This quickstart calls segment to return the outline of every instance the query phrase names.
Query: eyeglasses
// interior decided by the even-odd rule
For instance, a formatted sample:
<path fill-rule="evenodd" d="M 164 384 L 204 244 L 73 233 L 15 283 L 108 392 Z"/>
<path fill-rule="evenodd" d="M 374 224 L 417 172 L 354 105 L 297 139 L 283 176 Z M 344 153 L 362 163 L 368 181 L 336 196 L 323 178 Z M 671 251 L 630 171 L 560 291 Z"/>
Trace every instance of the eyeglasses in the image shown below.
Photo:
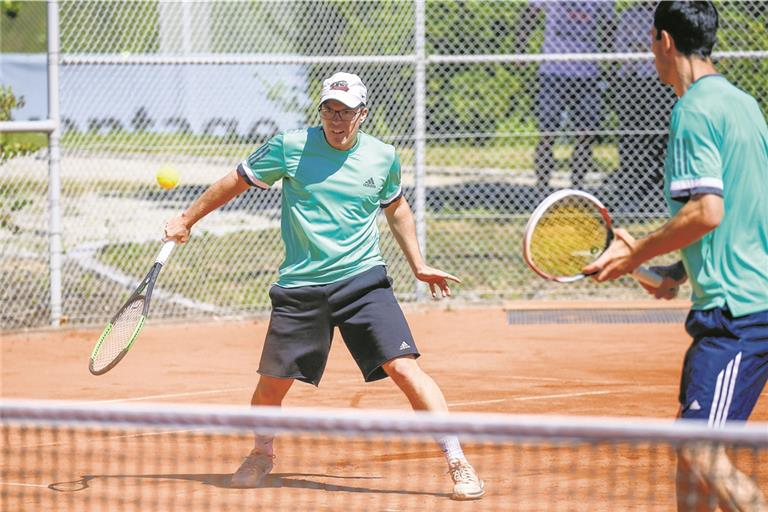
<path fill-rule="evenodd" d="M 344 121 L 351 121 L 355 119 L 361 111 L 361 109 L 349 109 L 337 110 L 329 108 L 325 106 L 319 106 L 318 109 L 321 118 L 328 120 L 334 119 L 337 114 L 340 119 Z"/>

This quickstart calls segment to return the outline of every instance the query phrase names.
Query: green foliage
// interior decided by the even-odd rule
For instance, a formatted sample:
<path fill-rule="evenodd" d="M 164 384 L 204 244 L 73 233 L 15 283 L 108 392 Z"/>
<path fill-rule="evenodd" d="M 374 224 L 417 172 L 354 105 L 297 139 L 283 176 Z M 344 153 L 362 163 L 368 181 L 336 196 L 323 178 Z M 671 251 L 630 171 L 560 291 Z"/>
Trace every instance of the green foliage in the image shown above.
<path fill-rule="evenodd" d="M 159 51 L 159 21 L 156 2 L 87 2 L 59 2 L 61 51 L 65 53 L 151 53 Z M 77 23 L 71 21 L 76 17 Z"/>
<path fill-rule="evenodd" d="M 12 119 L 11 112 L 14 109 L 24 107 L 24 97 L 16 97 L 9 86 L 0 85 L 0 121 L 7 121 Z"/>
<path fill-rule="evenodd" d="M 495 134 L 501 122 L 507 121 L 505 128 L 521 132 L 525 114 L 530 111 L 531 97 L 523 92 L 523 84 L 535 81 L 535 70 L 533 66 L 497 64 L 467 64 L 441 65 L 438 73 L 428 73 L 427 98 L 427 131 L 432 134 Z M 426 44 L 428 54 L 447 55 L 488 54 L 512 54 L 516 52 L 518 18 L 526 6 L 525 2 L 506 2 L 430 2 L 426 3 Z M 492 139 L 481 136 L 471 141 L 476 145 Z"/>
<path fill-rule="evenodd" d="M 723 19 L 718 34 L 718 41 L 715 47 L 715 51 L 734 51 L 765 50 L 768 46 L 768 2 L 762 1 L 745 1 L 737 2 L 731 1 L 723 2 L 715 2 Z M 718 71 L 738 86 L 757 99 L 764 113 L 768 113 L 768 59 L 724 59 L 717 62 Z"/>
<path fill-rule="evenodd" d="M 0 133 L 0 164 L 1 164 L 12 158 L 32 152 L 39 149 L 43 144 L 41 136 L 30 134 L 11 134 Z M 24 106 L 24 97 L 16 97 L 10 87 L 6 86 L 0 85 L 0 121 L 7 121 L 12 120 L 12 116 L 11 111 Z"/>
<path fill-rule="evenodd" d="M 353 55 L 412 55 L 414 39 L 414 2 L 407 0 L 381 1 L 357 1 L 293 2 L 267 1 L 211 3 L 211 43 L 213 52 L 280 52 L 324 56 Z M 466 141 L 474 147 L 495 141 L 493 135 L 531 131 L 537 65 L 487 64 L 428 64 L 426 69 L 427 85 L 427 134 L 481 134 Z M 407 140 L 412 136 L 413 126 L 402 121 L 411 117 L 415 93 L 413 63 L 383 65 L 358 63 L 307 64 L 307 90 L 265 84 L 270 99 L 293 111 L 302 113 L 310 125 L 318 122 L 315 108 L 321 81 L 340 67 L 363 76 L 369 86 L 371 112 L 365 126 L 367 132 Z M 426 55 L 516 54 L 521 18 L 529 2 L 504 0 L 470 1 L 426 0 Z M 157 2 L 60 2 L 62 53 L 109 52 L 153 53 L 159 51 L 159 11 Z M 717 0 L 722 20 L 716 51 L 762 50 L 768 47 L 768 2 Z M 0 4 L 0 51 L 45 52 L 45 2 L 4 0 Z M 717 62 L 722 73 L 759 100 L 765 112 L 768 108 L 768 61 L 764 59 L 730 59 Z M 526 51 L 538 52 L 543 40 L 543 14 L 533 18 Z M 232 18 L 257 20 L 262 30 L 253 30 L 253 25 L 231 23 Z M 635 0 L 616 0 L 617 13 L 635 4 Z M 269 31 L 270 40 L 264 43 L 263 30 Z M 286 9 L 293 11 L 290 17 L 285 16 Z"/>
<path fill-rule="evenodd" d="M 23 209 L 33 207 L 35 202 L 35 198 L 40 196 L 35 191 L 45 190 L 45 186 L 40 181 L 5 178 L 0 183 L 0 229 L 6 230 L 11 233 L 17 234 L 22 232 L 22 228 L 15 220 L 15 215 Z"/>
<path fill-rule="evenodd" d="M 32 200 L 24 196 L 27 189 L 5 178 L 0 186 L 0 228 L 16 234 L 21 232 L 21 228 L 14 220 L 14 214 L 32 204 Z M 36 150 L 43 145 L 39 135 L 29 134 L 10 134 L 0 133 L 0 165 L 13 158 Z M 11 111 L 24 105 L 24 97 L 16 97 L 10 87 L 0 85 L 0 121 L 8 121 L 12 119 Z"/>
<path fill-rule="evenodd" d="M 427 66 L 427 132 L 432 134 L 480 132 L 493 134 L 500 123 L 511 117 L 514 123 L 526 123 L 521 112 L 530 112 L 530 94 L 520 94 L 523 84 L 532 79 L 535 69 L 530 66 L 515 66 L 507 64 L 441 65 L 437 74 L 436 67 Z M 317 25 L 316 6 L 310 3 L 300 5 L 296 15 L 297 33 L 314 33 L 314 38 L 300 38 L 297 51 L 307 54 L 316 53 L 320 47 L 325 55 L 369 54 L 376 55 L 407 55 L 413 52 L 413 32 L 402 31 L 403 24 L 414 26 L 412 2 L 395 2 L 336 2 L 327 4 L 323 12 L 324 24 Z M 432 1 L 426 3 L 426 54 L 455 55 L 470 53 L 514 53 L 516 21 L 525 3 L 495 2 L 454 2 Z M 414 98 L 414 73 L 412 64 L 391 65 L 387 73 L 381 73 L 378 65 L 349 64 L 344 69 L 365 77 L 370 93 L 371 113 L 365 129 L 370 133 L 409 135 L 413 128 L 408 126 L 406 134 L 398 134 L 394 127 L 401 125 L 403 116 L 412 110 Z M 309 65 L 309 91 L 314 99 L 322 81 L 332 70 L 326 65 Z M 383 90 L 387 96 L 386 104 L 377 101 Z M 307 121 L 316 121 L 313 110 L 308 110 Z"/>
<path fill-rule="evenodd" d="M 47 10 L 46 2 L 32 1 L 0 0 L 0 53 L 45 53 L 47 44 L 46 28 Z"/>

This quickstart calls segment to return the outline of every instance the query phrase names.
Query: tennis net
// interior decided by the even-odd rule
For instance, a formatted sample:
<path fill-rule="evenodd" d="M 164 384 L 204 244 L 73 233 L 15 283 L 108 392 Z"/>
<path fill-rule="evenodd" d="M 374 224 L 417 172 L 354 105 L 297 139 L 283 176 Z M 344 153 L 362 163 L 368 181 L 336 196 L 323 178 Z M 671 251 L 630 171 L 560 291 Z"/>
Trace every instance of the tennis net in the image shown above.
<path fill-rule="evenodd" d="M 677 450 L 695 447 L 702 453 L 726 453 L 735 466 L 765 490 L 768 486 L 768 423 L 730 424 L 717 430 L 698 423 L 628 419 L 460 414 L 436 416 L 398 411 L 320 410 L 165 405 L 137 406 L 8 400 L 0 402 L 2 450 L 0 464 L 0 501 L 2 510 L 150 511 L 193 510 L 346 510 L 393 511 L 428 510 L 673 510 L 675 506 L 675 465 Z M 450 501 L 451 481 L 435 437 L 457 434 L 469 459 L 485 482 L 487 494 L 481 501 L 470 504 Z M 275 434 L 276 467 L 258 489 L 230 489 L 230 476 L 252 448 L 254 433 Z M 685 496 L 692 507 L 706 498 L 692 492 Z M 732 479 L 734 475 L 714 466 L 720 479 Z"/>

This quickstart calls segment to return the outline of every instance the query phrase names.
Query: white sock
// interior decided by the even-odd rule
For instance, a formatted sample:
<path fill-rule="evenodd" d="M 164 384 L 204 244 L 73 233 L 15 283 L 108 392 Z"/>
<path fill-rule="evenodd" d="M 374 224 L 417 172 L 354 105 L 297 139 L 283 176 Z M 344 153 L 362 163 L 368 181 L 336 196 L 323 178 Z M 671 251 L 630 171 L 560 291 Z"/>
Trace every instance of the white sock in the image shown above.
<path fill-rule="evenodd" d="M 440 446 L 448 463 L 456 460 L 466 462 L 466 458 L 464 454 L 458 439 L 456 436 L 448 436 L 437 439 L 437 442 Z"/>
<path fill-rule="evenodd" d="M 274 438 L 273 436 L 269 436 L 255 435 L 255 442 L 254 446 L 257 452 L 265 454 L 269 456 L 273 456 L 274 454 L 273 444 Z"/>

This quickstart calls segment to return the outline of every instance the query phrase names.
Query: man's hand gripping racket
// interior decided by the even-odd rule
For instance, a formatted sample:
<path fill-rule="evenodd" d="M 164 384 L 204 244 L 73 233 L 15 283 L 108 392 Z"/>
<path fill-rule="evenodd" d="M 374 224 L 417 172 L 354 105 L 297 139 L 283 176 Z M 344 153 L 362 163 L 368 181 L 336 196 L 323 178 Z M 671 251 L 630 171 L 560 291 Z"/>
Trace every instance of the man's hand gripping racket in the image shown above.
<path fill-rule="evenodd" d="M 166 241 L 149 272 L 129 298 L 112 318 L 100 336 L 90 356 L 89 367 L 90 372 L 95 375 L 104 374 L 118 364 L 127 353 L 137 338 L 143 326 L 149 310 L 150 301 L 154 285 L 164 264 L 170 255 L 176 244 L 174 241 Z"/>
<path fill-rule="evenodd" d="M 561 282 L 572 282 L 588 276 L 582 272 L 584 268 L 598 259 L 608 248 L 615 237 L 612 220 L 607 209 L 597 198 L 583 191 L 565 189 L 556 192 L 544 199 L 533 212 L 526 226 L 523 244 L 523 256 L 530 268 L 545 279 Z M 635 279 L 652 288 L 658 288 L 662 282 L 662 276 L 644 267 L 639 267 L 630 274 Z"/>

